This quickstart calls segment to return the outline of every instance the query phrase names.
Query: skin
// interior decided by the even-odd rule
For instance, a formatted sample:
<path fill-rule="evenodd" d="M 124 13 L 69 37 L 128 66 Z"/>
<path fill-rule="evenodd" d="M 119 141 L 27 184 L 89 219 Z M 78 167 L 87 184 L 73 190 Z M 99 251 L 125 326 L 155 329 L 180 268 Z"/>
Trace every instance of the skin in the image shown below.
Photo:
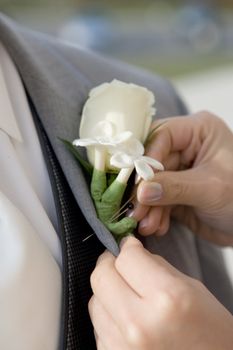
<path fill-rule="evenodd" d="M 136 238 L 128 237 L 122 244 L 120 255 L 116 258 L 106 251 L 99 259 L 91 277 L 93 295 L 89 303 L 89 311 L 94 328 L 98 350 L 184 350 L 188 349 L 209 350 L 232 349 L 233 339 L 233 317 L 200 282 L 181 273 L 160 256 L 150 254 Z M 138 203 L 132 216 L 141 220 L 139 231 L 146 236 L 154 233 L 163 234 L 168 230 L 171 213 L 195 232 L 205 238 L 223 245 L 232 245 L 231 231 L 233 222 L 233 137 L 231 132 L 220 119 L 204 111 L 193 116 L 168 119 L 156 132 L 155 136 L 148 146 L 146 153 L 162 162 L 166 168 L 165 172 L 155 174 L 154 180 L 149 183 L 141 182 L 137 190 Z M 151 186 L 152 182 L 162 185 L 162 193 L 159 199 L 151 198 Z"/>
<path fill-rule="evenodd" d="M 232 232 L 233 220 L 233 134 L 221 119 L 207 112 L 200 112 L 191 116 L 170 118 L 158 129 L 147 148 L 147 154 L 161 161 L 165 166 L 165 172 L 155 174 L 153 181 L 140 183 L 137 190 L 137 202 L 133 217 L 140 221 L 139 233 L 143 235 L 157 234 L 162 235 L 168 232 L 171 216 L 190 228 L 193 232 L 208 240 L 220 245 L 227 246 L 233 246 L 233 236 Z M 160 185 L 162 189 L 161 199 L 150 197 L 155 183 Z"/>
<path fill-rule="evenodd" d="M 89 312 L 94 328 L 98 350 L 204 350 L 231 350 L 233 342 L 233 317 L 200 282 L 184 275 L 159 256 L 151 254 L 143 248 L 142 244 L 134 237 L 128 237 L 125 241 L 118 258 L 113 257 L 109 252 L 105 252 L 99 259 L 91 278 L 91 285 L 94 293 L 89 303 Z"/>

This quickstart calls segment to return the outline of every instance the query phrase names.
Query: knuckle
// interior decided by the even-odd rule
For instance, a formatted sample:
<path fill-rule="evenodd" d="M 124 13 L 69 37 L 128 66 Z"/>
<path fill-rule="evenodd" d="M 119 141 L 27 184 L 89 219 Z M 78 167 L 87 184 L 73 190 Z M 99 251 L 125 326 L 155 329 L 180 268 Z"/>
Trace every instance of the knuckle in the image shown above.
<path fill-rule="evenodd" d="M 212 176 L 209 182 L 210 194 L 212 193 L 216 199 L 219 199 L 227 193 L 227 185 L 221 178 L 214 176 Z M 214 192 L 213 190 L 214 188 Z"/>
<path fill-rule="evenodd" d="M 101 269 L 97 266 L 91 274 L 90 279 L 90 283 L 93 290 L 94 290 L 100 285 L 101 285 L 103 278 L 103 273 Z"/>
<path fill-rule="evenodd" d="M 117 257 L 115 261 L 115 266 L 118 271 L 123 267 L 125 266 L 126 262 L 129 257 L 130 248 L 129 247 L 125 247 L 123 248 L 122 248 L 120 253 Z"/>
<path fill-rule="evenodd" d="M 118 269 L 125 266 L 125 265 L 130 258 L 131 256 L 135 256 L 135 251 L 142 248 L 142 243 L 138 240 L 133 237 L 128 238 L 129 241 L 130 239 L 130 243 L 128 242 L 124 243 L 122 247 L 120 253 L 115 260 L 115 267 Z"/>
<path fill-rule="evenodd" d="M 166 319 L 170 319 L 174 312 L 176 308 L 176 303 L 177 299 L 175 295 L 169 290 L 164 290 L 160 292 L 158 298 L 159 306 L 162 312 L 161 315 Z"/>
<path fill-rule="evenodd" d="M 168 263 L 166 259 L 162 256 L 157 254 L 152 255 L 153 257 L 156 261 L 156 263 L 160 265 L 161 266 L 167 265 Z"/>
<path fill-rule="evenodd" d="M 194 288 L 200 291 L 202 291 L 206 290 L 206 288 L 203 283 L 199 280 L 195 279 L 192 278 L 191 281 L 192 281 L 191 283 L 193 284 Z"/>
<path fill-rule="evenodd" d="M 209 111 L 204 109 L 196 113 L 196 115 L 199 119 L 199 117 L 206 120 L 206 121 L 210 121 L 209 120 L 214 118 L 212 117 L 216 117 Z"/>
<path fill-rule="evenodd" d="M 180 318 L 185 316 L 190 310 L 192 306 L 192 297 L 193 293 L 190 287 L 183 283 L 178 282 L 173 288 L 169 287 L 160 292 L 159 299 L 159 303 L 161 310 L 161 314 L 163 318 L 167 321 L 174 321 Z"/>
<path fill-rule="evenodd" d="M 128 322 L 126 330 L 126 338 L 128 345 L 130 345 L 131 348 L 136 349 L 145 350 L 143 349 L 148 349 L 149 341 L 149 336 L 147 330 L 140 324 L 134 320 L 130 322 Z"/>
<path fill-rule="evenodd" d="M 94 301 L 94 296 L 92 295 L 93 296 L 89 299 L 88 304 L 88 309 L 90 310 L 92 308 Z"/>
<path fill-rule="evenodd" d="M 88 311 L 91 317 L 92 314 L 94 301 L 94 297 L 92 296 L 89 301 L 88 304 Z"/>
<path fill-rule="evenodd" d="M 185 191 L 185 185 L 178 182 L 173 179 L 170 180 L 172 181 L 168 184 L 167 189 L 167 190 L 171 197 L 174 201 L 178 201 L 181 197 L 182 198 Z"/>
<path fill-rule="evenodd" d="M 197 117 L 201 117 L 203 119 L 207 122 L 214 122 L 219 124 L 223 124 L 223 120 L 218 116 L 211 112 L 207 110 L 201 110 L 201 111 L 197 113 Z"/>

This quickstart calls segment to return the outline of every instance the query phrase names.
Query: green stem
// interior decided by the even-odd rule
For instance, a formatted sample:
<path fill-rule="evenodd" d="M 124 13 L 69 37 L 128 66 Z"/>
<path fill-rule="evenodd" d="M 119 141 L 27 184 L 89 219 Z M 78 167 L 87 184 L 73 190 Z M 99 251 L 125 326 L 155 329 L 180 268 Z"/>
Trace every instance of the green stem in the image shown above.
<path fill-rule="evenodd" d="M 105 191 L 107 187 L 107 183 L 106 174 L 104 171 L 100 171 L 94 168 L 92 176 L 91 187 L 91 195 L 95 203 L 100 201 L 102 200 L 102 196 Z"/>

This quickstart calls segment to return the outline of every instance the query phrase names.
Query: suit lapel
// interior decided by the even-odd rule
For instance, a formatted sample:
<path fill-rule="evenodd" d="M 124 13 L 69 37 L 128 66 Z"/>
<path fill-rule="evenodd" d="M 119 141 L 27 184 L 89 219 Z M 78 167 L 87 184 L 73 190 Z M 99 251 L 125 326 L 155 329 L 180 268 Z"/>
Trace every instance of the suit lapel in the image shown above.
<path fill-rule="evenodd" d="M 91 233 L 91 229 L 81 212 L 68 185 L 63 173 L 51 147 L 50 143 L 34 108 L 29 98 L 32 113 L 41 143 L 43 153 L 44 153 L 52 185 L 58 216 L 58 233 L 60 233 L 60 237 L 62 249 L 63 264 L 62 268 L 63 288 L 61 308 L 61 323 L 59 345 L 59 349 L 76 350 L 87 349 L 92 350 L 96 350 L 95 340 L 93 334 L 93 328 L 89 317 L 87 305 L 92 293 L 90 286 L 90 275 L 94 268 L 97 258 L 103 252 L 103 247 L 95 236 L 89 241 L 84 242 L 84 238 Z"/>
<path fill-rule="evenodd" d="M 0 15 L 0 39 L 3 43 L 14 61 L 29 94 L 55 153 L 58 160 L 75 197 L 84 215 L 102 243 L 111 251 L 116 255 L 118 252 L 118 247 L 109 231 L 102 224 L 96 217 L 95 210 L 89 194 L 89 190 L 84 178 L 82 171 L 77 163 L 65 148 L 59 139 L 59 137 L 70 140 L 77 138 L 82 107 L 87 97 L 89 90 L 92 86 L 91 82 L 82 75 L 62 54 L 59 50 L 60 44 L 56 44 L 41 35 L 26 32 L 17 26 L 4 16 Z M 74 55 L 78 55 L 78 50 L 74 50 Z"/>

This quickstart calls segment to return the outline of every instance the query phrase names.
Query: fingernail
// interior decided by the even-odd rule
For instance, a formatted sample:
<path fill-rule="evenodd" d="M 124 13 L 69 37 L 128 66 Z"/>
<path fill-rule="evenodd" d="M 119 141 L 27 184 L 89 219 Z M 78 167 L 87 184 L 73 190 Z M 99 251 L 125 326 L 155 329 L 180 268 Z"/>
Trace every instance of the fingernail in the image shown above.
<path fill-rule="evenodd" d="M 145 204 L 150 204 L 157 200 L 161 199 L 163 192 L 162 186 L 158 183 L 153 183 L 147 184 L 142 193 L 140 193 L 140 198 L 143 202 Z"/>
<path fill-rule="evenodd" d="M 145 218 L 140 222 L 139 226 L 139 230 L 142 229 L 146 228 L 148 224 L 148 220 L 149 219 Z"/>

